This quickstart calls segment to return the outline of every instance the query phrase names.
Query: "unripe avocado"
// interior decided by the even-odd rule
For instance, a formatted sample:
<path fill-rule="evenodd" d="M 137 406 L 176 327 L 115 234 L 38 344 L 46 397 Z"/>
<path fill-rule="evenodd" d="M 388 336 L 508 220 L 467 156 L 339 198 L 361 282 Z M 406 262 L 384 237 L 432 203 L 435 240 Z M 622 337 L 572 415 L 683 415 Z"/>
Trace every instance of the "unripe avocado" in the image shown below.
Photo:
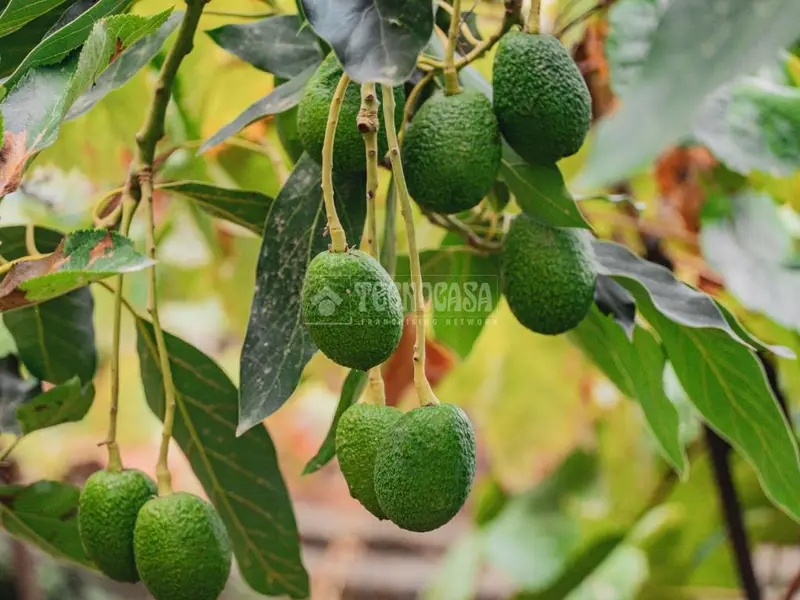
<path fill-rule="evenodd" d="M 532 331 L 543 334 L 554 335 L 568 331 L 578 325 L 587 314 L 593 302 L 596 276 L 589 233 L 581 229 L 552 227 L 539 222 L 522 213 L 513 220 L 506 238 L 502 258 L 502 280 L 503 292 L 513 313 L 519 322 Z"/>
<path fill-rule="evenodd" d="M 134 532 L 134 546 L 136 565 L 143 582 L 156 600 L 216 600 L 225 586 L 230 573 L 232 557 L 229 539 L 223 523 L 213 506 L 204 500 L 191 494 L 180 492 L 152 499 L 141 508 Z"/>
<path fill-rule="evenodd" d="M 458 94 L 448 96 L 438 92 L 424 103 L 406 131 L 402 149 L 404 169 L 409 192 L 416 202 L 424 209 L 442 213 L 457 213 L 471 208 L 478 204 L 491 189 L 496 179 L 501 163 L 501 143 L 498 125 L 491 103 L 483 94 L 474 90 L 465 90 Z"/>
<path fill-rule="evenodd" d="M 318 68 L 307 84 L 298 107 L 298 131 L 304 148 L 314 160 L 321 163 L 325 132 L 332 100 L 343 71 L 341 66 L 334 54 L 330 53 Z M 334 143 L 333 158 L 333 170 L 340 172 L 365 171 L 366 159 L 364 141 L 357 127 L 357 119 L 361 104 L 361 93 L 359 84 L 352 82 L 347 87 L 341 107 Z M 395 105 L 395 127 L 402 122 L 404 103 L 404 92 L 402 86 L 394 87 Z M 382 110 L 379 110 L 380 129 L 378 137 L 379 153 L 379 160 L 388 152 L 388 146 Z M 381 86 L 376 86 L 378 101 L 382 100 Z"/>
<path fill-rule="evenodd" d="M 340 365 L 365 371 L 380 364 L 390 357 L 398 346 L 402 332 L 404 313 L 399 291 L 390 276 L 374 258 L 358 250 L 350 249 L 345 252 L 324 251 L 316 256 L 309 264 L 303 285 L 301 302 L 302 316 L 313 341 L 324 354 Z"/>
<path fill-rule="evenodd" d="M 382 519 L 386 517 L 378 502 L 374 485 L 375 460 L 378 449 L 389 431 L 402 416 L 403 412 L 394 407 L 365 404 L 355 404 L 345 411 L 338 422 L 336 433 L 336 451 L 340 468 L 349 488 L 351 496 L 356 499 L 377 518 Z"/>
<path fill-rule="evenodd" d="M 375 488 L 379 504 L 388 518 L 403 529 L 419 532 L 431 531 L 440 527 L 452 519 L 465 503 L 473 481 L 476 467 L 476 447 L 473 429 L 465 413 L 455 405 L 441 404 L 417 408 L 403 415 L 391 431 L 378 451 L 375 464 Z"/>
<path fill-rule="evenodd" d="M 500 40 L 495 56 L 493 70 L 494 107 L 502 133 L 508 143 L 518 154 L 530 163 L 551 163 L 576 153 L 582 146 L 591 124 L 591 95 L 577 66 L 564 46 L 555 37 L 511 31 Z"/>
<path fill-rule="evenodd" d="M 80 496 L 78 522 L 81 541 L 88 556 L 105 575 L 117 581 L 134 583 L 140 580 L 134 558 L 134 528 L 139 511 L 144 504 L 158 493 L 154 481 L 141 471 L 132 469 L 117 472 L 99 471 L 91 475 L 86 482 Z"/>

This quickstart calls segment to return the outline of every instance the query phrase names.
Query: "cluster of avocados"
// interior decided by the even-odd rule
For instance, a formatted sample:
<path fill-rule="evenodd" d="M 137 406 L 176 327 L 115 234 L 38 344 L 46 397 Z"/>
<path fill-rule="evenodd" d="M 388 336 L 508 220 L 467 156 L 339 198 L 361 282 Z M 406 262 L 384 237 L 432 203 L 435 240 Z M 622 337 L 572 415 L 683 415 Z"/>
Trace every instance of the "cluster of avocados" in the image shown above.
<path fill-rule="evenodd" d="M 88 556 L 105 575 L 117 581 L 132 583 L 142 580 L 156 600 L 217 600 L 226 583 L 231 569 L 232 554 L 230 543 L 222 521 L 213 506 L 199 497 L 183 492 L 157 496 L 156 483 L 140 470 L 127 469 L 119 471 L 99 471 L 89 477 L 80 495 L 78 522 L 81 541 Z"/>

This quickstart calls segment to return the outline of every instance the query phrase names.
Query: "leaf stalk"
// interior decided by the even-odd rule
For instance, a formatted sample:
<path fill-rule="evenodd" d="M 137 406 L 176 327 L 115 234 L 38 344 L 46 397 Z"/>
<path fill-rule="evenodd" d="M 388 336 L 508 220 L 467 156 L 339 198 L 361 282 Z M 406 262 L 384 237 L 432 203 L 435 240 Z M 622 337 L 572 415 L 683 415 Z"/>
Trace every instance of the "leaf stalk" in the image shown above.
<path fill-rule="evenodd" d="M 331 238 L 331 248 L 333 252 L 345 252 L 347 248 L 346 235 L 337 213 L 334 199 L 333 176 L 333 155 L 335 136 L 342 104 L 347 87 L 350 82 L 350 77 L 344 72 L 335 91 L 330 107 L 323 146 L 322 155 L 322 190 L 327 219 L 328 228 Z"/>

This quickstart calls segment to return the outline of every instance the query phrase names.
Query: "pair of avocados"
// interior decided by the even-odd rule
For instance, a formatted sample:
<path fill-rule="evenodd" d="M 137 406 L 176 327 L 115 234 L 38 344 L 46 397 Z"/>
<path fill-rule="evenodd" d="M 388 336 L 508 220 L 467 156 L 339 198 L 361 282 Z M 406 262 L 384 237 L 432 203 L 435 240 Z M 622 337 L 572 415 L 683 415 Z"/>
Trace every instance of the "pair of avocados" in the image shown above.
<path fill-rule="evenodd" d="M 213 505 L 189 493 L 176 493 L 158 497 L 156 483 L 140 470 L 128 469 L 118 472 L 98 471 L 88 478 L 80 497 L 78 521 L 81 541 L 88 556 L 103 573 L 117 581 L 133 583 L 142 580 L 156 600 L 217 600 L 226 583 L 231 569 L 231 546 L 224 526 Z"/>

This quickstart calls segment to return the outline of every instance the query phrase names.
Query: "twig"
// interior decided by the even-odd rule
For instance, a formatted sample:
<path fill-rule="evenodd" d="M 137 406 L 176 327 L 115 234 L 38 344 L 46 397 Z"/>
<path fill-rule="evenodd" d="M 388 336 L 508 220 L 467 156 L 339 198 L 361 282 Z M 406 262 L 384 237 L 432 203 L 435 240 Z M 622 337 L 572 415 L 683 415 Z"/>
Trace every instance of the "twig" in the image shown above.
<path fill-rule="evenodd" d="M 273 12 L 243 13 L 227 11 L 209 10 L 204 13 L 209 16 L 226 17 L 245 19 L 259 19 L 271 17 L 276 14 Z"/>
<path fill-rule="evenodd" d="M 452 232 L 456 233 L 463 238 L 468 245 L 486 253 L 498 253 L 502 248 L 502 242 L 488 240 L 481 237 L 472 229 L 467 225 L 452 215 L 443 215 L 438 213 L 424 212 L 425 215 L 431 223 Z"/>
<path fill-rule="evenodd" d="M 474 46 L 480 43 L 482 41 L 475 37 L 465 20 L 460 23 L 460 33 L 468 43 Z M 438 5 L 449 14 L 452 18 L 454 14 L 453 8 L 447 2 L 440 0 Z"/>
<path fill-rule="evenodd" d="M 345 232 L 337 214 L 334 198 L 334 191 L 332 178 L 334 142 L 341 107 L 346 90 L 350 80 L 347 74 L 343 73 L 335 91 L 330 107 L 322 153 L 322 190 L 327 218 L 328 229 L 331 239 L 331 247 L 334 252 L 343 252 L 347 250 L 347 244 Z"/>
<path fill-rule="evenodd" d="M 559 29 L 555 35 L 559 39 L 567 33 L 570 29 L 584 21 L 596 12 L 600 12 L 605 10 L 607 6 L 599 5 L 586 11 L 573 19 Z"/>
<path fill-rule="evenodd" d="M 38 249 L 35 240 L 35 225 L 32 223 L 27 223 L 25 230 L 25 242 L 26 250 L 29 256 L 36 257 L 42 256 Z"/>
<path fill-rule="evenodd" d="M 433 78 L 435 74 L 435 71 L 430 71 L 413 87 L 407 98 L 404 108 L 403 118 L 398 135 L 401 143 L 405 133 L 405 129 L 416 109 L 418 99 L 424 89 Z"/>
<path fill-rule="evenodd" d="M 525 28 L 525 31 L 532 34 L 537 34 L 540 32 L 541 12 L 541 0 L 531 0 L 529 13 Z"/>
<path fill-rule="evenodd" d="M 445 50 L 444 68 L 445 92 L 448 95 L 452 95 L 459 94 L 461 91 L 455 66 L 455 56 L 458 37 L 461 14 L 461 0 L 453 0 L 453 12 L 451 17 L 447 43 Z"/>

